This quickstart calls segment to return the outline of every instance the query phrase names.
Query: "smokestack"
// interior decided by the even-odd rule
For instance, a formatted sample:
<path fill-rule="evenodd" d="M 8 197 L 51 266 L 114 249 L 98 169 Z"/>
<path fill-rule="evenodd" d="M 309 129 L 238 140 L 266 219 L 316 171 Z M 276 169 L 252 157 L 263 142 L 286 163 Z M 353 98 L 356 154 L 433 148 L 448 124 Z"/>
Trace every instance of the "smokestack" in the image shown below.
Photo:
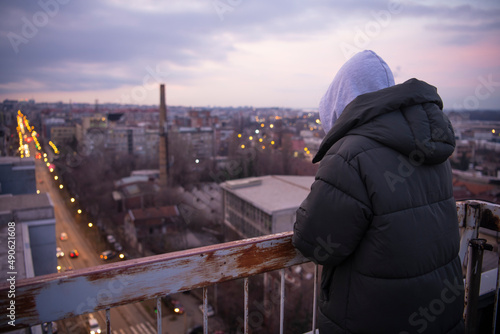
<path fill-rule="evenodd" d="M 168 143 L 166 129 L 166 108 L 165 89 L 165 85 L 161 83 L 160 88 L 160 97 L 159 120 L 159 163 L 160 175 L 159 184 L 162 189 L 166 188 L 168 184 Z"/>
<path fill-rule="evenodd" d="M 165 85 L 161 83 L 160 88 L 160 112 L 159 110 L 160 135 L 162 135 L 165 133 L 166 113 L 165 91 Z"/>

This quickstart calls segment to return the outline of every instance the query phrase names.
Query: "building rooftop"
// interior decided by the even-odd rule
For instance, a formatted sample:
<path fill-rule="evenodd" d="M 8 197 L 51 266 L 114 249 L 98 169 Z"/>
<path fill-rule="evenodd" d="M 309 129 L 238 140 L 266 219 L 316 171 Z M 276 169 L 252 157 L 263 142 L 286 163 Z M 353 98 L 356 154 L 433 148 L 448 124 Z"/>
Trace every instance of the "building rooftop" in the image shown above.
<path fill-rule="evenodd" d="M 34 165 L 35 159 L 31 157 L 32 158 L 26 158 L 7 156 L 3 156 L 5 157 L 0 157 L 0 165 L 9 164 L 7 165 L 22 166 L 28 166 L 31 168 L 29 169 L 34 169 Z"/>
<path fill-rule="evenodd" d="M 298 207 L 310 192 L 310 187 L 314 181 L 314 176 L 282 176 L 272 175 L 267 176 L 243 179 L 223 182 L 220 186 L 224 189 L 240 197 L 260 209 L 269 214 L 274 212 Z"/>
<path fill-rule="evenodd" d="M 166 206 L 162 207 L 155 207 L 143 209 L 132 209 L 128 211 L 132 219 L 137 222 L 142 221 L 157 219 L 165 218 L 169 218 L 179 216 L 179 212 L 176 206 Z"/>
<path fill-rule="evenodd" d="M 128 185 L 141 182 L 148 182 L 149 180 L 148 176 L 146 175 L 132 175 L 134 176 L 125 177 L 117 181 L 115 181 L 115 187 L 119 187 Z"/>
<path fill-rule="evenodd" d="M 8 194 L 0 195 L 0 212 L 13 211 L 42 208 L 47 207 L 53 207 L 53 203 L 47 193 L 43 193 L 41 194 L 30 194 L 16 195 Z"/>

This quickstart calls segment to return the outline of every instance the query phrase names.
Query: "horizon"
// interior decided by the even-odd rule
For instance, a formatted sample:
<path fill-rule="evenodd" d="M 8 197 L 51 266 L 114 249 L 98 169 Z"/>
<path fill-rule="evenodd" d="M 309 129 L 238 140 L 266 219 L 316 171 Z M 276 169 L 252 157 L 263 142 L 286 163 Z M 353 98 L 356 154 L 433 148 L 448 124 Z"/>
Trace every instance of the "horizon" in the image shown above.
<path fill-rule="evenodd" d="M 0 99 L 34 99 L 41 102 L 74 101 L 147 105 L 155 105 L 159 99 L 158 83 L 166 82 L 169 105 L 231 106 L 246 105 L 258 108 L 273 106 L 296 109 L 315 109 L 339 68 L 354 54 L 365 49 L 371 49 L 381 56 L 393 71 L 396 84 L 415 77 L 437 87 L 446 109 L 500 109 L 500 45 L 498 38 L 500 31 L 500 2 L 491 0 L 480 3 L 462 0 L 449 5 L 430 0 L 418 3 L 405 0 L 369 1 L 360 3 L 316 1 L 312 3 L 281 1 L 270 3 L 263 1 L 202 0 L 187 2 L 179 0 L 160 3 L 149 0 L 136 4 L 121 0 L 88 1 L 84 3 L 68 0 L 40 0 L 36 2 L 22 2 L 8 0 L 0 2 L 0 57 L 2 66 L 0 72 Z"/>

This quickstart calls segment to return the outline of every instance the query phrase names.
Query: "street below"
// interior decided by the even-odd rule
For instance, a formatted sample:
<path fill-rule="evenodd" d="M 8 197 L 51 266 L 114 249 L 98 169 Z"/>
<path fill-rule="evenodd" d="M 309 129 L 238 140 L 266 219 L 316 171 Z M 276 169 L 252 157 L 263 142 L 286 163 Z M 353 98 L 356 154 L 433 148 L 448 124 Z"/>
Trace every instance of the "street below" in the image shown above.
<path fill-rule="evenodd" d="M 57 246 L 64 252 L 64 256 L 58 258 L 59 272 L 98 266 L 106 263 L 100 257 L 101 252 L 110 248 L 95 226 L 89 228 L 88 223 L 77 211 L 79 209 L 77 201 L 73 202 L 65 190 L 59 187 L 60 183 L 55 180 L 56 174 L 50 170 L 42 160 L 36 159 L 36 169 L 37 189 L 42 193 L 49 193 L 54 206 L 56 221 L 56 234 Z M 156 300 L 149 300 L 141 302 L 112 308 L 110 312 L 111 324 L 111 334 L 142 334 L 157 333 L 156 312 L 155 314 Z M 162 302 L 162 332 L 172 334 L 185 334 L 189 329 L 202 324 L 202 315 L 198 307 L 201 301 L 193 295 L 180 293 L 170 297 L 178 299 L 182 303 L 184 310 L 184 314 L 176 314 Z M 61 320 L 57 322 L 58 333 L 78 334 L 90 333 L 89 315 L 85 314 L 77 317 Z M 102 333 L 106 331 L 105 311 L 94 312 L 93 317 L 97 319 Z M 78 253 L 77 257 L 70 257 L 71 252 Z M 211 318 L 210 323 L 220 322 L 217 319 Z M 61 234 L 68 236 L 66 240 L 61 240 Z M 121 283 L 111 283 L 119 289 Z M 89 296 L 89 304 L 92 304 L 92 296 Z M 114 258 L 112 262 L 121 260 Z M 66 296 L 60 295 L 61 300 Z"/>

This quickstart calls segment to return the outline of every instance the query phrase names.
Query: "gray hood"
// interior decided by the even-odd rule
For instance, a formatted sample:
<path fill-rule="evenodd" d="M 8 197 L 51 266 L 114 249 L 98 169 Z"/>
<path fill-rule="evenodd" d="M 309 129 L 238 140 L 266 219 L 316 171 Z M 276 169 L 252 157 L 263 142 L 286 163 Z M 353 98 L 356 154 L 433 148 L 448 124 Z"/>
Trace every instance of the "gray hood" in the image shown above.
<path fill-rule="evenodd" d="M 394 85 L 394 80 L 392 72 L 384 60 L 379 57 L 374 51 L 366 50 L 356 54 L 343 65 L 338 72 L 320 102 L 319 109 L 319 113 L 323 128 L 326 134 L 331 129 L 347 105 L 360 95 L 380 90 Z"/>

